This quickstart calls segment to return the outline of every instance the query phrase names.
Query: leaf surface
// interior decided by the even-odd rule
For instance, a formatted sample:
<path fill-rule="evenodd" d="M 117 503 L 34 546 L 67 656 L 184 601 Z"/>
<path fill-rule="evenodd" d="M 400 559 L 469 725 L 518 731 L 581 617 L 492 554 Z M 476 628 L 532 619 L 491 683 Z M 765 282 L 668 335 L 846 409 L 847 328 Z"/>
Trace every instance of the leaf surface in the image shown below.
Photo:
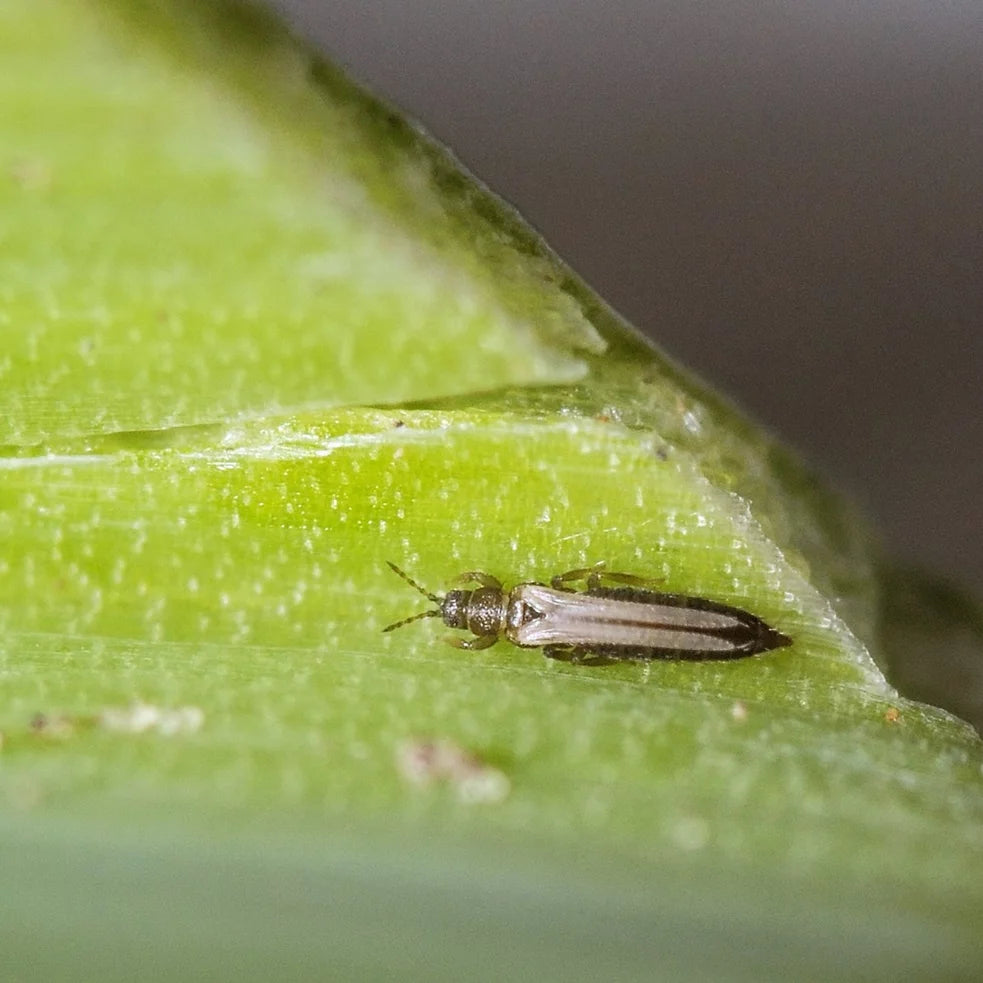
<path fill-rule="evenodd" d="M 0 904 L 0 947 L 13 967 L 28 964 L 27 939 L 43 939 L 49 975 L 125 973 L 151 945 L 172 976 L 234 968 L 240 980 L 324 967 L 431 978 L 624 975 L 873 978 L 903 973 L 969 976 L 982 957 L 983 757 L 976 733 L 944 711 L 898 696 L 879 669 L 876 556 L 862 524 L 787 453 L 640 340 L 513 215 L 423 135 L 294 43 L 268 18 L 235 3 L 46 1 L 0 4 L 0 444 L 0 826 L 0 862 L 14 886 Z M 421 599 L 385 568 L 390 559 L 437 592 L 462 570 L 485 569 L 511 584 L 594 563 L 659 579 L 665 588 L 742 606 L 794 637 L 794 647 L 731 663 L 568 666 L 506 644 L 472 654 L 446 647 L 433 620 L 382 636 L 381 627 L 419 610 Z M 438 745 L 458 755 L 456 767 L 417 788 L 406 762 Z"/>

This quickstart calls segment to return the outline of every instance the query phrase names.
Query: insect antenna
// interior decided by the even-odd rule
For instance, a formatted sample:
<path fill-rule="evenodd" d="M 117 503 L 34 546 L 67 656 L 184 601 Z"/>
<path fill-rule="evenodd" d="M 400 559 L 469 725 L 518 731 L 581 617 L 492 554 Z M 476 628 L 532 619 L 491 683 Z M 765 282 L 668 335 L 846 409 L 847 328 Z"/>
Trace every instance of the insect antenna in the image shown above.
<path fill-rule="evenodd" d="M 424 618 L 440 616 L 441 614 L 440 610 L 428 610 L 401 620 L 386 627 L 381 631 L 389 632 Z"/>
<path fill-rule="evenodd" d="M 393 563 L 390 561 L 386 561 L 391 570 L 429 600 L 440 605 L 442 599 L 436 595 L 426 590 Z"/>
<path fill-rule="evenodd" d="M 392 562 L 386 561 L 391 570 L 429 600 L 438 605 L 438 609 L 428 610 L 393 623 L 383 629 L 383 632 L 389 632 L 421 619 L 431 617 L 439 617 L 442 613 L 440 607 L 442 599 L 435 594 L 426 590 Z"/>

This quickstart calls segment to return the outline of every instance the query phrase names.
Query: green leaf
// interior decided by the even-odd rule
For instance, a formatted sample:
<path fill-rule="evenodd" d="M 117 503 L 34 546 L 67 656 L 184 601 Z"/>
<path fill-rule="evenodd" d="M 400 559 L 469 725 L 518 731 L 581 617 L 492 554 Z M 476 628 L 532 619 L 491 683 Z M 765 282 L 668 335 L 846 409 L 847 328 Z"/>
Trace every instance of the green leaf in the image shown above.
<path fill-rule="evenodd" d="M 232 2 L 34 0 L 0 4 L 0 532 L 0 868 L 0 948 L 14 978 L 39 965 L 49 977 L 131 977 L 148 957 L 165 976 L 346 976 L 776 978 L 970 977 L 983 958 L 983 756 L 978 735 L 946 711 L 898 696 L 881 673 L 877 553 L 858 519 L 790 456 L 639 339 L 512 213 L 423 135 L 292 41 L 268 17 Z M 507 644 L 469 654 L 445 646 L 433 620 L 381 635 L 381 628 L 418 610 L 420 598 L 385 567 L 391 559 L 433 591 L 464 570 L 484 569 L 514 584 L 602 561 L 679 591 L 742 606 L 793 637 L 794 646 L 733 663 L 568 666 Z"/>

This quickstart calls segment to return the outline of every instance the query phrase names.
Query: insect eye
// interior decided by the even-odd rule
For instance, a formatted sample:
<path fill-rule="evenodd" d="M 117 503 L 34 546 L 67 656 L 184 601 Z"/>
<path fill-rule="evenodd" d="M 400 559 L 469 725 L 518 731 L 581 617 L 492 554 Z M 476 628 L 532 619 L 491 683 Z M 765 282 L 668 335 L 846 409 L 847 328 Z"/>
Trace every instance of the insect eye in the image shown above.
<path fill-rule="evenodd" d="M 468 602 L 472 591 L 455 590 L 449 592 L 444 599 L 441 612 L 444 623 L 450 628 L 467 629 L 467 616 Z"/>

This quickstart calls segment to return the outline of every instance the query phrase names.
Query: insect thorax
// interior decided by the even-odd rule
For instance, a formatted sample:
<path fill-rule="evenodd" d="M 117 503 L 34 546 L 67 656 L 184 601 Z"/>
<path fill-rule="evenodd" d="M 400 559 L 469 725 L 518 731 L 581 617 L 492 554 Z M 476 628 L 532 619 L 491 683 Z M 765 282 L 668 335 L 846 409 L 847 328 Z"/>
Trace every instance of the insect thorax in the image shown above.
<path fill-rule="evenodd" d="M 482 587 L 469 591 L 449 591 L 441 605 L 441 615 L 444 621 L 449 627 L 469 630 L 477 636 L 487 636 L 498 635 L 504 627 L 506 600 L 503 591 L 496 587 Z"/>

